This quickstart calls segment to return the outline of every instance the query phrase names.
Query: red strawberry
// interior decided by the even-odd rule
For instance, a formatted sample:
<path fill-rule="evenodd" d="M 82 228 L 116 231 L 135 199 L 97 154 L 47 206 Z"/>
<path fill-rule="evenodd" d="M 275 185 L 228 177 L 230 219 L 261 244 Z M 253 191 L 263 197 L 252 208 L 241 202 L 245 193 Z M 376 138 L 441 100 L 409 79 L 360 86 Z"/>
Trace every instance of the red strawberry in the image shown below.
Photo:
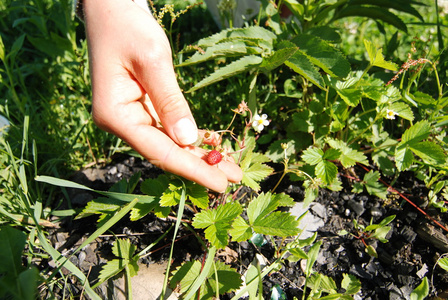
<path fill-rule="evenodd" d="M 222 159 L 223 158 L 222 154 L 219 151 L 215 150 L 211 150 L 207 155 L 206 160 L 207 158 L 207 162 L 211 165 L 214 165 L 219 163 Z"/>

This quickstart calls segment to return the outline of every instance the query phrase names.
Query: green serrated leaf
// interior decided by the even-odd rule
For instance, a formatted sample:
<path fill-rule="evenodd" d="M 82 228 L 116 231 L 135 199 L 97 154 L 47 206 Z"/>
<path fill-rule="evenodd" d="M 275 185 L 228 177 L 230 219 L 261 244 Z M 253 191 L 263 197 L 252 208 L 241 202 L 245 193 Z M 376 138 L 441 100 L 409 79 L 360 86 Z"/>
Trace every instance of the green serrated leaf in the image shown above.
<path fill-rule="evenodd" d="M 262 51 L 262 49 L 256 49 L 247 45 L 244 41 L 230 41 L 214 45 L 211 47 L 209 47 L 201 52 L 197 52 L 192 56 L 189 59 L 176 66 L 179 67 L 187 66 L 204 62 L 213 59 L 220 57 L 232 57 L 245 55 L 250 54 L 256 54 L 253 52 L 258 52 L 259 55 Z"/>
<path fill-rule="evenodd" d="M 102 266 L 102 268 L 98 277 L 99 281 L 99 282 L 103 282 L 116 275 L 120 272 L 125 268 L 125 262 L 121 259 L 112 259 L 114 260 L 109 260 L 106 264 Z"/>
<path fill-rule="evenodd" d="M 273 70 L 281 65 L 293 55 L 298 49 L 298 47 L 292 43 L 288 41 L 283 41 L 278 44 L 278 49 L 274 51 L 272 55 L 263 58 L 263 61 L 259 68 L 264 72 L 269 72 Z"/>
<path fill-rule="evenodd" d="M 409 146 L 412 152 L 423 160 L 425 163 L 437 165 L 441 165 L 445 164 L 446 160 L 446 155 L 441 146 L 433 142 L 429 141 L 425 141 L 415 144 Z"/>
<path fill-rule="evenodd" d="M 319 191 L 319 189 L 314 187 L 309 186 L 305 188 L 304 204 L 302 205 L 306 206 L 312 202 L 317 198 Z"/>
<path fill-rule="evenodd" d="M 276 35 L 270 31 L 262 27 L 258 26 L 250 26 L 252 27 L 240 28 L 236 28 L 226 29 L 218 33 L 200 40 L 197 43 L 199 47 L 204 48 L 211 47 L 222 42 L 243 40 L 244 41 L 248 41 L 261 42 L 271 44 L 276 39 Z"/>
<path fill-rule="evenodd" d="M 152 196 L 158 197 L 162 196 L 166 189 L 168 188 L 170 180 L 169 180 L 168 176 L 164 175 L 160 175 L 155 179 L 147 179 L 141 183 L 140 188 L 141 192 Z"/>
<path fill-rule="evenodd" d="M 336 160 L 340 158 L 341 152 L 339 149 L 330 148 L 326 150 L 322 158 L 328 160 Z"/>
<path fill-rule="evenodd" d="M 414 120 L 414 115 L 411 108 L 406 103 L 398 101 L 399 102 L 395 102 L 390 105 L 389 104 L 389 109 L 398 114 L 398 116 L 402 118 L 407 120 L 412 121 Z"/>
<path fill-rule="evenodd" d="M 366 49 L 369 56 L 370 64 L 371 66 L 375 66 L 394 71 L 396 71 L 398 68 L 396 64 L 391 62 L 386 61 L 382 53 L 382 49 L 377 47 L 371 42 L 367 40 L 364 40 L 364 44 Z"/>
<path fill-rule="evenodd" d="M 314 84 L 321 89 L 324 89 L 325 83 L 323 78 L 319 71 L 310 60 L 302 51 L 298 50 L 284 63 L 294 71 L 313 83 Z"/>
<path fill-rule="evenodd" d="M 240 242 L 245 241 L 251 238 L 252 234 L 253 234 L 252 229 L 248 223 L 240 216 L 238 216 L 234 221 L 232 224 L 232 227 L 229 232 L 231 234 L 232 238 L 233 241 Z"/>
<path fill-rule="evenodd" d="M 187 92 L 192 92 L 209 85 L 218 82 L 222 80 L 236 75 L 249 70 L 261 64 L 263 60 L 260 56 L 250 55 L 249 56 L 245 56 L 223 67 L 218 69 L 213 73 L 199 82 L 192 88 Z"/>
<path fill-rule="evenodd" d="M 396 148 L 395 155 L 395 161 L 398 171 L 403 171 L 407 169 L 412 165 L 414 158 L 412 151 L 408 148 L 406 144 L 405 145 L 401 145 Z"/>
<path fill-rule="evenodd" d="M 296 203 L 292 197 L 284 193 L 279 193 L 281 194 L 275 194 L 271 196 L 274 197 L 274 201 L 277 201 L 279 207 L 291 207 L 295 205 Z"/>
<path fill-rule="evenodd" d="M 253 224 L 259 219 L 262 219 L 275 210 L 276 210 L 279 204 L 279 198 L 274 197 L 271 193 L 261 193 L 258 197 L 251 201 L 248 206 L 247 211 L 248 218 L 250 223 Z"/>
<path fill-rule="evenodd" d="M 187 190 L 187 194 L 189 198 L 189 199 L 193 204 L 202 209 L 204 209 L 208 207 L 209 200 L 208 193 L 206 188 L 200 185 L 193 182 L 188 182 L 186 185 Z"/>
<path fill-rule="evenodd" d="M 112 248 L 112 253 L 116 256 L 122 259 L 129 260 L 131 260 L 135 251 L 136 251 L 136 246 L 132 244 L 129 240 L 119 239 L 117 239 Z"/>
<path fill-rule="evenodd" d="M 264 218 L 256 220 L 252 225 L 254 232 L 266 235 L 270 235 L 283 237 L 294 236 L 298 234 L 300 230 L 298 229 L 299 223 L 290 213 L 277 211 L 272 213 Z"/>
<path fill-rule="evenodd" d="M 372 171 L 372 170 L 365 174 L 363 182 L 364 182 L 367 191 L 370 195 L 374 195 L 382 199 L 386 199 L 387 197 L 387 187 L 383 184 L 379 182 L 378 181 L 380 177 L 380 173 L 377 171 Z"/>
<path fill-rule="evenodd" d="M 115 213 L 117 211 L 122 207 L 123 203 L 121 201 L 114 199 L 102 197 L 98 198 L 88 202 L 84 209 L 74 219 L 79 219 L 87 217 L 95 214 L 99 214 L 100 216 L 98 220 L 99 224 L 97 225 L 99 226 L 106 221 L 112 217 Z"/>
<path fill-rule="evenodd" d="M 406 130 L 402 136 L 402 139 L 401 144 L 414 144 L 428 138 L 430 133 L 430 125 L 428 121 L 424 120 L 421 121 L 415 124 Z"/>
<path fill-rule="evenodd" d="M 211 209 L 203 210 L 194 217 L 192 225 L 196 228 L 202 229 L 205 228 L 205 237 L 209 240 L 211 244 L 217 248 L 223 248 L 228 245 L 228 232 L 234 219 L 242 213 L 241 205 L 237 202 L 229 202 L 215 209 Z"/>
<path fill-rule="evenodd" d="M 323 160 L 317 164 L 316 167 L 316 173 L 317 177 L 321 179 L 325 184 L 332 184 L 333 182 L 337 177 L 338 170 L 335 164 L 331 162 L 326 160 Z"/>
<path fill-rule="evenodd" d="M 366 165 L 368 165 L 368 161 L 366 156 L 361 152 L 357 150 L 350 148 L 344 141 L 331 139 L 327 139 L 326 141 L 332 148 L 341 150 L 341 154 L 339 158 L 341 162 L 342 165 L 346 168 L 354 166 L 356 163 L 360 163 Z"/>
<path fill-rule="evenodd" d="M 349 89 L 345 89 L 337 90 L 338 95 L 343 99 L 346 104 L 350 106 L 355 107 L 359 104 L 362 98 L 363 94 L 362 90 L 357 89 L 353 89 L 347 88 Z"/>
<path fill-rule="evenodd" d="M 170 183 L 169 184 L 168 189 L 166 190 L 160 198 L 160 205 L 163 207 L 170 207 L 179 204 L 181 197 L 182 193 L 183 183 L 179 181 L 174 181 Z"/>
<path fill-rule="evenodd" d="M 300 34 L 292 40 L 299 48 L 302 52 L 306 54 L 310 61 L 332 77 L 344 78 L 350 73 L 350 64 L 341 52 L 327 42 L 316 36 L 305 34 Z"/>
<path fill-rule="evenodd" d="M 301 158 L 307 163 L 311 165 L 316 165 L 322 161 L 323 159 L 324 154 L 323 150 L 322 150 L 318 148 L 309 148 L 305 150 L 304 150 Z"/>
<path fill-rule="evenodd" d="M 250 152 L 246 152 L 240 166 L 243 172 L 242 184 L 247 186 L 257 191 L 260 189 L 259 183 L 267 177 L 273 172 L 273 168 L 270 167 L 263 163 L 269 161 L 269 158 L 261 154 Z"/>
<path fill-rule="evenodd" d="M 305 34 L 313 36 L 317 36 L 321 39 L 331 43 L 339 43 L 341 40 L 341 36 L 337 29 L 327 26 L 314 26 L 310 28 L 305 32 Z"/>
<path fill-rule="evenodd" d="M 323 292 L 331 294 L 336 294 L 338 288 L 335 281 L 331 278 L 322 274 L 318 273 L 313 273 L 309 279 L 310 281 L 310 287 L 312 287 Z M 338 299 L 340 296 L 339 294 L 337 298 L 334 299 Z"/>

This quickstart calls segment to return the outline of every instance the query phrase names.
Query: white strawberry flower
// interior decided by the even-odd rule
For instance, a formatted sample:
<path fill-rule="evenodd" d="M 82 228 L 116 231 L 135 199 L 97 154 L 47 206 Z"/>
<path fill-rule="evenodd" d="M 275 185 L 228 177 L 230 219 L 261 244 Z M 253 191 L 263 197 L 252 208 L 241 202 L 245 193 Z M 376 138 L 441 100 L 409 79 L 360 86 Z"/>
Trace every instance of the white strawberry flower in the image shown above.
<path fill-rule="evenodd" d="M 391 120 L 395 119 L 395 116 L 399 115 L 398 113 L 392 110 L 388 109 L 386 111 L 386 119 L 391 119 Z"/>
<path fill-rule="evenodd" d="M 264 129 L 264 127 L 269 125 L 270 122 L 266 119 L 268 118 L 267 114 L 262 114 L 261 116 L 257 114 L 253 117 L 252 127 L 253 127 L 255 131 L 260 132 Z"/>

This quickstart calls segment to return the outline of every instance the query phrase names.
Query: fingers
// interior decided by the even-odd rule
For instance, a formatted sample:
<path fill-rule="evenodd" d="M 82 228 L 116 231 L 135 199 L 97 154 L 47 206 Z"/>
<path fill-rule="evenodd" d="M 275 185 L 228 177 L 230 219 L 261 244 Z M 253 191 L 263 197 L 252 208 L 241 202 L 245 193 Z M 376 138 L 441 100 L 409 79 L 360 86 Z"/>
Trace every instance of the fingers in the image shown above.
<path fill-rule="evenodd" d="M 153 127 L 138 125 L 139 126 L 129 127 L 125 134 L 127 142 L 137 151 L 154 164 L 167 171 L 176 174 L 193 181 L 201 185 L 218 192 L 223 192 L 227 187 L 229 182 L 237 182 L 241 181 L 242 175 L 242 171 L 235 163 L 228 161 L 221 161 L 218 165 L 212 166 L 208 165 L 203 158 L 205 153 L 205 150 L 190 146 L 183 148 L 173 142 L 172 139 L 161 131 Z"/>
<path fill-rule="evenodd" d="M 159 117 L 161 122 L 167 133 L 175 142 L 181 145 L 188 145 L 193 143 L 197 140 L 198 134 L 198 130 L 194 119 L 178 84 L 174 70 L 170 45 L 164 32 L 153 17 L 147 17 L 148 28 L 151 30 L 151 38 L 147 40 L 147 46 L 136 49 L 134 59 L 131 67 L 134 75 L 149 96 Z"/>

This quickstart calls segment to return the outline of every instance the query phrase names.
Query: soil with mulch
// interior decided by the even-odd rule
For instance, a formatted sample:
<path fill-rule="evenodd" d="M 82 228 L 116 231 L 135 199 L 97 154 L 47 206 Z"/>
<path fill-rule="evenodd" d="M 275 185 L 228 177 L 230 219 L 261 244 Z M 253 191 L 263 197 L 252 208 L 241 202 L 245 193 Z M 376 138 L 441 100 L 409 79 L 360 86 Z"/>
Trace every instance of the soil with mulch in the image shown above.
<path fill-rule="evenodd" d="M 313 270 L 332 277 L 339 285 L 344 273 L 356 276 L 362 283 L 361 291 L 355 295 L 354 299 L 409 299 L 409 295 L 425 276 L 431 281 L 431 299 L 444 299 L 448 297 L 448 273 L 436 265 L 437 259 L 443 254 L 448 252 L 448 240 L 446 232 L 396 193 L 392 192 L 386 201 L 367 194 L 352 194 L 351 189 L 352 181 L 347 177 L 341 176 L 344 186 L 343 190 L 336 192 L 321 190 L 318 197 L 315 201 L 321 209 L 309 210 L 314 216 L 323 220 L 325 224 L 317 230 L 318 235 L 317 239 L 322 241 L 321 250 Z M 126 218 L 122 220 L 110 230 L 116 235 L 106 233 L 70 259 L 94 281 L 102 267 L 108 259 L 114 258 L 111 250 L 113 242 L 117 237 L 126 237 L 141 250 L 152 243 L 174 223 L 173 219 L 161 220 L 151 214 L 133 223 Z M 143 180 L 147 178 L 155 178 L 163 172 L 146 161 L 134 157 L 120 156 L 113 159 L 114 163 L 100 168 L 92 168 L 77 173 L 69 179 L 98 190 L 107 190 L 116 182 L 124 178 L 128 179 L 137 172 L 141 172 Z M 95 230 L 97 216 L 76 220 L 67 217 L 59 224 L 59 228 L 49 230 L 49 237 L 55 247 L 64 254 L 70 253 L 90 234 Z M 281 269 L 264 278 L 263 290 L 265 299 L 269 299 L 274 286 L 280 287 L 284 292 L 287 299 L 301 298 L 305 280 L 302 263 L 285 261 Z M 356 234 L 352 220 L 357 219 L 360 224 L 368 225 L 371 221 L 377 223 L 389 215 L 396 215 L 388 236 L 389 242 L 365 241 L 376 248 L 378 259 L 366 253 L 365 246 L 361 240 L 351 235 L 342 236 L 338 234 L 342 229 Z M 274 261 L 275 247 L 269 242 L 260 247 L 248 242 L 230 244 L 231 253 L 236 253 L 236 263 L 232 262 L 239 272 L 243 273 L 255 258 L 257 253 L 261 253 L 268 261 Z M 184 261 L 202 259 L 204 251 L 194 235 L 182 227 L 177 237 L 178 245 L 174 253 L 174 264 L 179 264 Z M 393 187 L 416 205 L 424 205 L 427 198 L 427 191 L 424 184 L 415 179 L 411 174 L 402 174 Z M 141 259 L 142 263 L 150 264 L 167 260 L 172 236 L 168 235 L 151 250 L 151 254 Z M 68 190 L 72 208 L 81 209 L 89 201 L 99 196 L 89 192 L 78 190 Z M 303 200 L 303 190 L 300 182 L 291 182 L 285 179 L 275 192 L 286 192 L 298 202 Z M 448 224 L 448 219 L 444 214 L 432 209 L 426 209 L 427 213 L 442 224 Z M 83 288 L 74 280 L 66 285 L 72 295 L 79 295 Z M 263 183 L 262 190 L 269 191 L 279 179 L 273 176 Z M 40 268 L 52 267 L 51 262 L 41 261 Z M 364 170 L 355 170 L 362 179 Z M 221 299 L 229 299 L 234 295 L 230 293 Z"/>

